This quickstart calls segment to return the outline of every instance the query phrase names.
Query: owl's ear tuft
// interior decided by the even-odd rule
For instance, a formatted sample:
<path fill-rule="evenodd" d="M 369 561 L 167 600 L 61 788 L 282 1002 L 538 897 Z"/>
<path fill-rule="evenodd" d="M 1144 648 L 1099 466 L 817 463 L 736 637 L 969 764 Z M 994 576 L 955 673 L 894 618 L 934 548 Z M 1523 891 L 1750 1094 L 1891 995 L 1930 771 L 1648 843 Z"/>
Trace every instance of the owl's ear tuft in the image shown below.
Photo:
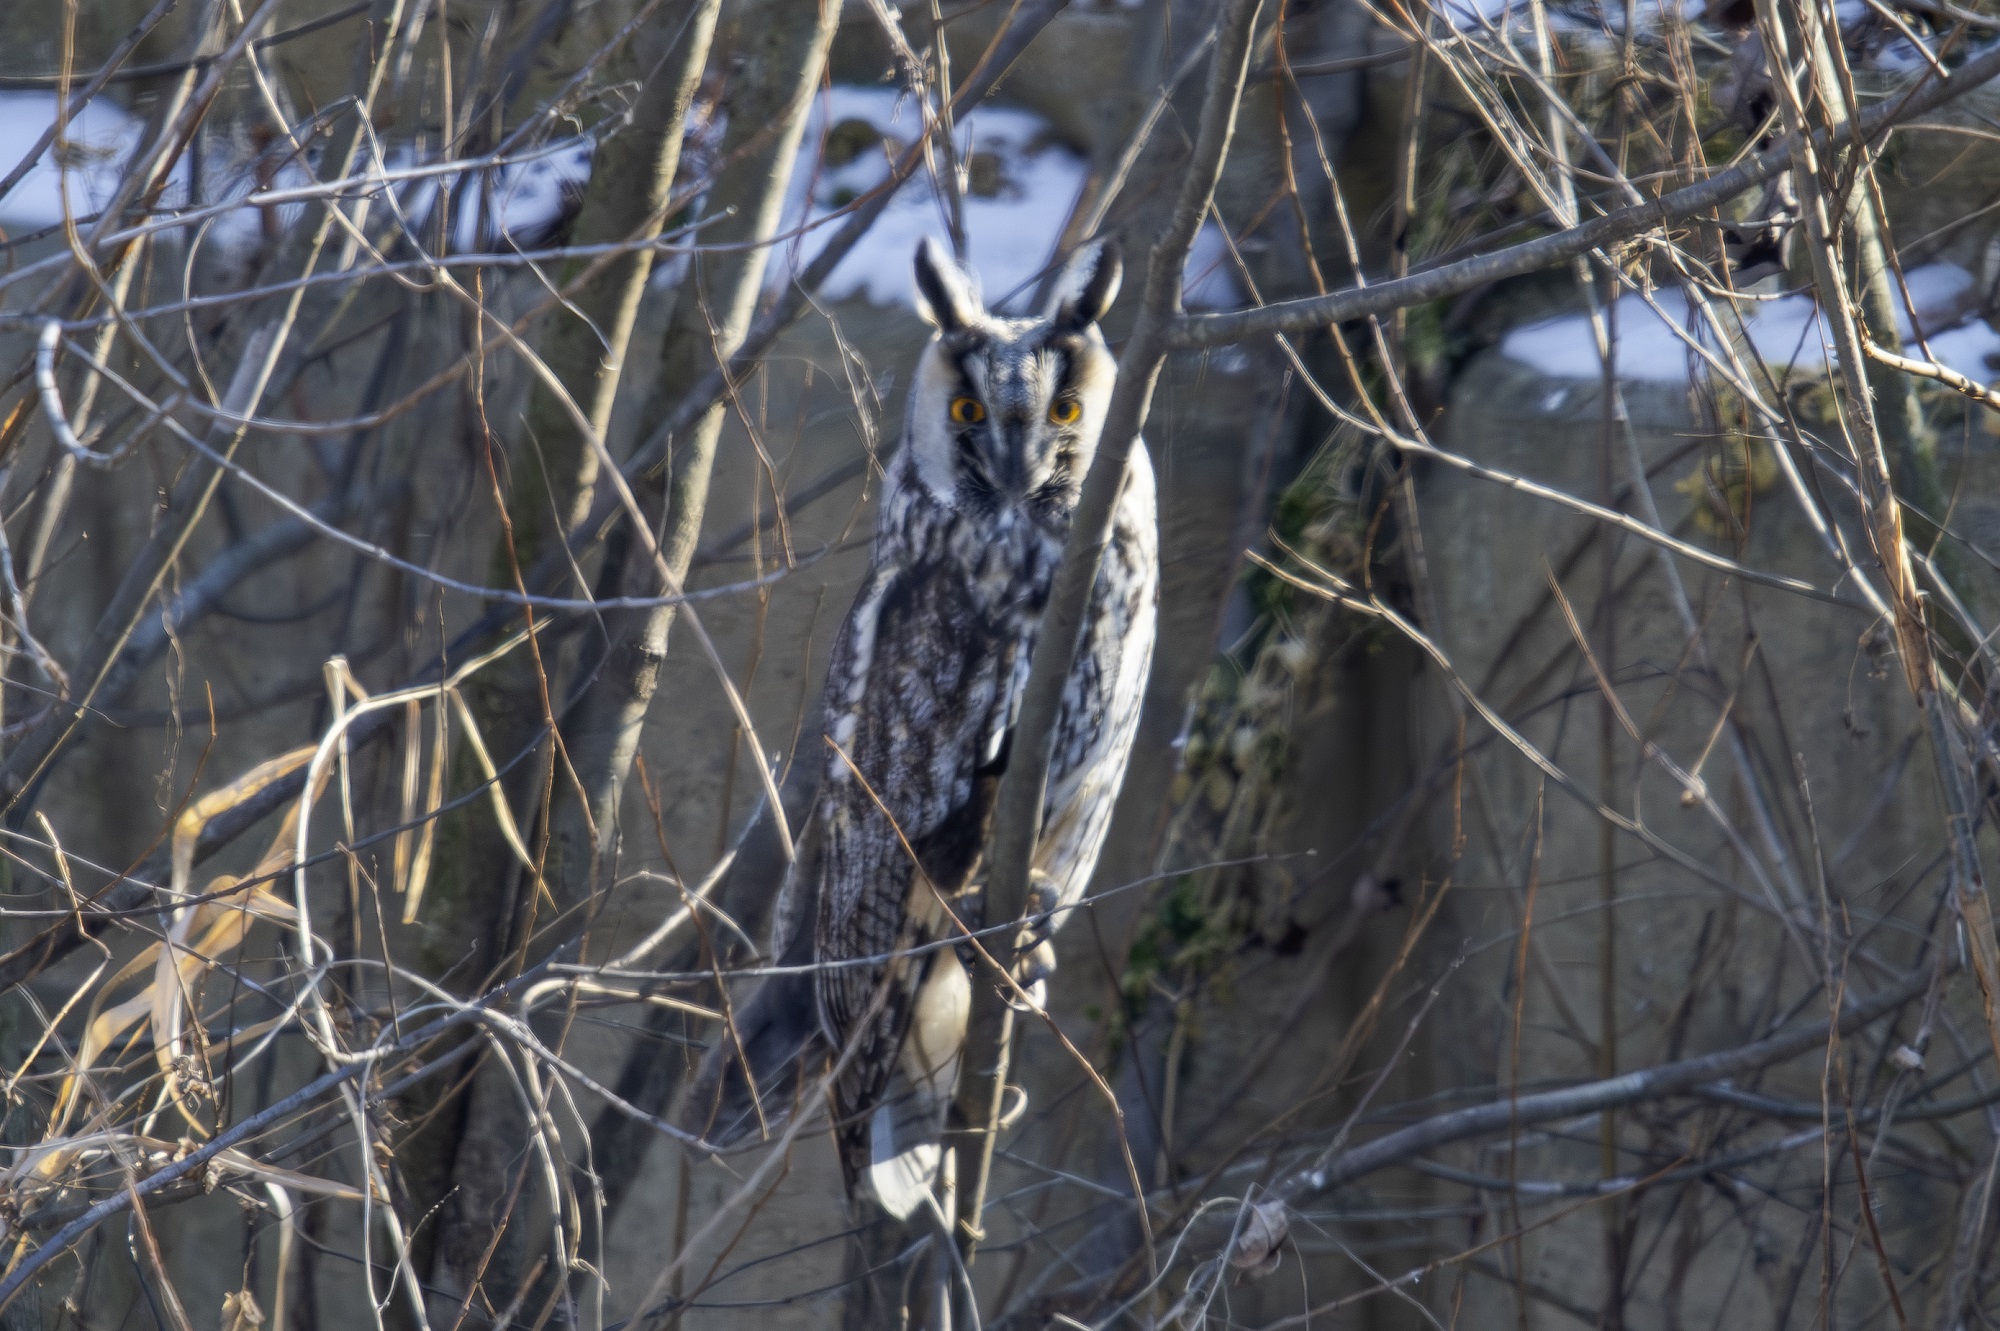
<path fill-rule="evenodd" d="M 1083 246 L 1072 256 L 1056 286 L 1046 315 L 1065 330 L 1078 331 L 1100 320 L 1117 296 L 1122 280 L 1122 255 L 1116 240 L 1108 238 Z"/>
<path fill-rule="evenodd" d="M 919 244 L 915 258 L 915 274 L 919 314 L 946 334 L 982 322 L 985 312 L 976 279 L 958 264 L 935 238 L 925 237 Z"/>

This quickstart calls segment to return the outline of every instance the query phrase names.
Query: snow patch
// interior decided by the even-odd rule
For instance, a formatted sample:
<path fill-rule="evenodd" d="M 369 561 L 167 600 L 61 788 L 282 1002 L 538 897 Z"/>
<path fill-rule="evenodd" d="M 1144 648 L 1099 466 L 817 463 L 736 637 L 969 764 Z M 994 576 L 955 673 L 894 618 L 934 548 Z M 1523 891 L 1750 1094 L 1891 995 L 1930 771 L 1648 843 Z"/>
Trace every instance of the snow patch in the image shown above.
<path fill-rule="evenodd" d="M 274 238 L 299 221 L 306 209 L 300 202 L 264 207 L 246 205 L 218 215 L 188 234 L 206 245 L 220 246 L 227 254 L 244 255 L 263 240 Z M 261 180 L 253 165 L 239 158 L 211 154 L 203 160 L 214 167 L 204 184 L 202 204 L 216 204 L 242 200 L 259 189 L 287 190 L 308 188 L 315 183 L 313 176 L 299 163 L 288 160 L 274 171 L 266 170 Z M 189 201 L 185 185 L 176 185 L 162 198 L 167 207 L 186 207 Z M 176 170 L 185 171 L 185 158 Z"/>
<path fill-rule="evenodd" d="M 454 211 L 447 247 L 454 253 L 477 253 L 532 248 L 546 239 L 588 184 L 595 143 L 586 137 L 560 139 L 520 153 L 507 163 L 481 171 L 442 173 L 396 184 L 397 208 L 403 219 L 427 244 L 433 234 L 427 226 L 443 192 Z M 406 171 L 420 164 L 407 144 L 389 148 L 380 167 L 370 164 L 366 174 L 377 181 L 387 172 Z"/>
<path fill-rule="evenodd" d="M 460 196 L 450 247 L 459 252 L 529 246 L 548 235 L 588 180 L 594 143 L 584 137 L 554 141 L 486 172 L 421 179 L 398 187 L 398 207 L 413 226 L 421 225 L 445 186 Z M 52 144 L 14 187 L 0 197 L 0 227 L 17 235 L 61 224 L 65 197 L 75 217 L 90 217 L 109 203 L 143 138 L 144 124 L 105 96 L 88 103 L 66 126 L 67 148 L 60 156 Z M 179 161 L 159 204 L 165 210 L 240 200 L 259 189 L 300 189 L 314 184 L 312 173 L 296 161 L 261 170 L 250 152 L 233 150 L 228 138 L 204 141 L 202 187 L 191 195 L 187 157 Z M 12 171 L 53 121 L 58 102 L 52 92 L 0 92 L 0 176 Z M 305 206 L 293 202 L 268 209 L 248 205 L 209 219 L 198 231 L 201 243 L 239 252 L 297 221 Z M 418 164 L 408 144 L 387 149 L 385 168 L 398 171 Z M 370 166 L 362 173 L 379 176 L 381 168 Z"/>
<path fill-rule="evenodd" d="M 39 230 L 62 223 L 66 198 L 73 217 L 87 217 L 107 205 L 120 183 L 127 161 L 139 145 L 144 125 L 113 102 L 98 97 L 67 122 L 65 150 L 59 154 L 55 143 L 43 151 L 35 165 L 0 200 L 0 225 L 18 233 Z M 58 100 L 53 92 L 0 92 L 0 177 L 11 173 L 54 121 Z"/>
<path fill-rule="evenodd" d="M 1619 377 L 1628 381 L 1684 384 L 1707 367 L 1688 345 L 1688 339 L 1719 352 L 1718 338 L 1705 317 L 1678 291 L 1661 291 L 1654 296 L 1659 313 L 1636 294 L 1623 295 L 1606 314 L 1616 335 L 1615 364 Z M 1821 373 L 1836 355 L 1812 298 L 1796 293 L 1745 304 L 1743 315 L 1748 341 L 1775 372 Z M 1602 376 L 1601 362 L 1589 315 L 1572 313 L 1508 331 L 1501 344 L 1503 354 L 1552 378 L 1593 380 Z M 1911 302 L 1932 343 L 1970 314 L 1977 298 L 1973 276 L 1955 265 L 1933 264 L 1909 270 L 1905 275 Z M 1899 298 L 1897 309 L 1898 328 L 1906 340 L 1913 332 L 1907 310 Z M 1730 319 L 1719 298 L 1709 299 L 1719 318 Z"/>
<path fill-rule="evenodd" d="M 74 218 L 92 217 L 110 203 L 142 143 L 144 124 L 108 98 L 98 96 L 65 124 L 66 149 L 59 154 L 53 142 L 13 188 L 0 197 L 0 227 L 18 235 L 43 230 L 62 223 L 65 199 Z M 312 177 L 302 166 L 291 162 L 259 174 L 249 153 L 232 151 L 227 139 L 205 141 L 203 178 L 197 201 L 205 206 L 240 200 L 259 188 L 292 189 L 312 185 Z M 0 175 L 12 172 L 52 123 L 58 106 L 56 94 L 40 92 L 0 92 Z M 303 213 L 303 205 L 292 203 L 269 209 L 248 206 L 209 217 L 189 237 L 235 254 L 255 244 L 268 232 L 289 226 Z M 158 206 L 167 210 L 189 207 L 191 201 L 189 157 L 176 162 Z"/>
<path fill-rule="evenodd" d="M 1020 313 L 1048 264 L 1088 175 L 1085 160 L 1058 142 L 1048 121 L 1025 109 L 991 105 L 978 108 L 955 125 L 954 145 L 966 178 L 962 209 L 970 267 L 982 279 L 984 296 L 995 307 Z M 909 95 L 895 88 L 834 85 L 818 100 L 793 174 L 784 230 L 808 229 L 774 255 L 768 281 L 786 282 L 809 267 L 842 223 L 841 211 L 887 180 L 894 160 L 923 133 L 922 109 Z M 877 305 L 914 304 L 910 259 L 922 237 L 948 240 L 947 200 L 929 172 L 920 168 L 897 192 L 867 233 L 833 270 L 819 294 L 830 301 L 862 297 Z M 1188 265 L 1188 304 L 1210 307 L 1237 305 L 1243 300 L 1222 237 L 1210 226 L 1198 238 Z"/>
<path fill-rule="evenodd" d="M 1204 223 L 1195 237 L 1184 272 L 1183 305 L 1189 308 L 1224 309 L 1236 308 L 1244 304 L 1244 294 L 1238 278 L 1235 258 L 1230 254 L 1227 240 L 1212 220 Z"/>
<path fill-rule="evenodd" d="M 1957 322 L 1972 311 L 1978 300 L 1973 274 L 1950 263 L 1937 263 L 1906 270 L 1904 277 L 1910 300 L 1926 330 Z M 1905 337 L 1912 335 L 1907 312 L 1899 297 L 1897 308 L 1899 327 Z"/>
<path fill-rule="evenodd" d="M 1928 337 L 1927 342 L 1934 359 L 1938 364 L 1953 370 L 1982 385 L 1990 385 L 2000 378 L 2000 332 L 1986 321 L 1978 320 Z M 1906 354 L 1919 354 L 1913 347 Z"/>
<path fill-rule="evenodd" d="M 1509 36 L 1519 43 L 1532 42 L 1531 13 L 1533 0 L 1431 0 L 1434 10 L 1457 30 L 1464 32 L 1482 31 L 1489 27 L 1509 29 Z M 1586 6 L 1562 3 L 1558 0 L 1545 0 L 1545 13 L 1551 30 L 1560 33 L 1617 33 L 1623 26 L 1623 8 L 1617 4 Z M 1636 26 L 1642 31 L 1654 31 L 1666 16 L 1699 17 L 1706 9 L 1705 0 L 1640 0 L 1635 9 Z M 1845 3 L 1859 3 L 1863 0 L 1841 0 Z"/>
<path fill-rule="evenodd" d="M 480 246 L 506 247 L 514 243 L 531 243 L 555 225 L 569 206 L 565 200 L 581 194 L 589 179 L 594 145 L 589 139 L 573 138 L 548 145 L 540 156 L 507 165 L 489 174 L 481 209 L 462 209 L 454 240 L 463 251 Z"/>
<path fill-rule="evenodd" d="M 1613 332 L 1614 360 L 1619 377 L 1648 382 L 1685 381 L 1689 351 L 1667 324 L 1635 294 L 1620 298 L 1614 311 L 1605 311 Z M 1503 354 L 1554 379 L 1595 379 L 1602 375 L 1602 362 L 1592 324 L 1585 314 L 1559 316 L 1509 331 L 1501 342 Z M 1687 307 L 1676 293 L 1661 293 L 1658 304 L 1685 328 Z"/>
<path fill-rule="evenodd" d="M 994 304 L 1020 311 L 1048 263 L 1088 174 L 1085 160 L 1059 143 L 1046 119 L 1020 108 L 983 106 L 956 125 L 957 149 L 968 178 L 963 210 L 971 265 Z M 840 224 L 838 212 L 886 180 L 891 162 L 921 131 L 920 107 L 906 94 L 894 88 L 835 85 L 817 103 L 793 178 L 784 229 L 810 228 L 778 250 L 769 280 L 786 281 L 811 263 Z M 443 200 L 453 208 L 447 248 L 460 253 L 535 247 L 570 213 L 590 177 L 595 140 L 579 136 L 546 143 L 488 170 L 421 177 L 394 185 L 394 207 L 421 238 L 434 243 L 426 225 Z M 98 97 L 69 122 L 62 161 L 52 146 L 0 202 L 0 227 L 15 235 L 60 224 L 65 196 L 75 216 L 90 216 L 110 202 L 143 135 L 144 124 L 107 97 Z M 901 188 L 866 236 L 837 266 L 821 294 L 831 300 L 862 297 L 878 304 L 912 303 L 911 255 L 922 236 L 948 237 L 943 196 L 928 173 L 921 170 Z M 205 146 L 201 187 L 190 192 L 186 157 L 159 203 L 165 210 L 241 199 L 258 189 L 310 187 L 311 173 L 298 163 L 259 173 L 249 153 L 231 151 L 227 140 Z M 1231 308 L 1246 299 L 1222 234 L 1210 223 L 1198 235 L 1187 266 L 1185 302 L 1192 308 Z M 53 92 L 0 92 L 0 176 L 19 162 L 51 122 L 58 106 Z M 241 208 L 208 220 L 190 239 L 237 254 L 298 219 L 302 204 Z M 364 178 L 421 166 L 411 144 L 384 145 L 383 158 L 359 169 Z M 663 256 L 654 273 L 655 286 L 674 286 L 686 270 L 685 256 Z M 716 134 L 719 122 L 691 136 L 690 152 Z"/>
<path fill-rule="evenodd" d="M 1869 55 L 1868 62 L 1870 67 L 1892 73 L 1917 73 L 1930 69 L 1932 58 L 1927 58 L 1926 49 L 1934 58 L 1935 46 L 1930 40 L 1925 43 L 1925 50 L 1921 50 L 1906 37 L 1896 34 L 1884 42 Z"/>
<path fill-rule="evenodd" d="M 1084 183 L 1086 168 L 1082 158 L 1051 141 L 1046 122 L 1028 111 L 987 106 L 956 124 L 955 146 L 968 177 L 963 216 L 970 265 L 984 280 L 986 298 L 997 305 L 1025 293 L 1050 259 L 1061 228 Z M 786 230 L 827 220 L 887 180 L 894 158 L 922 133 L 921 107 L 897 89 L 835 85 L 818 102 L 793 174 Z M 819 293 L 831 300 L 861 297 L 880 305 L 914 302 L 909 258 L 925 235 L 948 240 L 945 197 L 921 168 L 896 194 L 867 233 L 833 271 Z M 838 218 L 805 232 L 771 267 L 772 280 L 786 280 L 809 266 L 841 224 Z"/>
<path fill-rule="evenodd" d="M 1488 29 L 1498 30 L 1520 51 L 1532 52 L 1532 0 L 1429 0 L 1430 8 L 1457 31 L 1486 35 Z M 1617 37 L 1624 29 L 1624 6 L 1616 0 L 1542 0 L 1549 27 L 1553 33 Z M 1693 21 L 1726 4 L 1700 0 L 1638 0 L 1634 13 L 1635 27 L 1642 33 L 1658 32 L 1666 21 Z M 1833 7 L 1837 27 L 1849 32 L 1873 16 L 1869 0 L 1836 0 Z M 1902 50 L 1889 56 L 1887 62 L 1871 57 L 1871 63 L 1890 70 L 1929 68 L 1922 56 L 1902 40 Z M 1881 41 L 1882 48 L 1894 47 L 1895 41 Z"/>

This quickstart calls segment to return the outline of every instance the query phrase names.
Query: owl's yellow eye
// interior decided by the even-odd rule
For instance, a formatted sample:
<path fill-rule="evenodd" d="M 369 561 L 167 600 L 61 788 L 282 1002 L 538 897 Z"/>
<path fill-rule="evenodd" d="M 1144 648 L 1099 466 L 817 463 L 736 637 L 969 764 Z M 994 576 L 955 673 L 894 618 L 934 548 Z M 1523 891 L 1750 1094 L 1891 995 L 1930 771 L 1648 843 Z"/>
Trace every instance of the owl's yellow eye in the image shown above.
<path fill-rule="evenodd" d="M 1056 399 L 1051 405 L 1049 411 L 1049 420 L 1059 425 L 1069 425 L 1074 423 L 1081 417 L 1081 406 L 1075 399 Z"/>
<path fill-rule="evenodd" d="M 951 401 L 949 409 L 950 418 L 955 424 L 966 425 L 977 424 L 985 418 L 986 413 L 982 404 L 975 399 L 968 397 L 958 397 Z"/>

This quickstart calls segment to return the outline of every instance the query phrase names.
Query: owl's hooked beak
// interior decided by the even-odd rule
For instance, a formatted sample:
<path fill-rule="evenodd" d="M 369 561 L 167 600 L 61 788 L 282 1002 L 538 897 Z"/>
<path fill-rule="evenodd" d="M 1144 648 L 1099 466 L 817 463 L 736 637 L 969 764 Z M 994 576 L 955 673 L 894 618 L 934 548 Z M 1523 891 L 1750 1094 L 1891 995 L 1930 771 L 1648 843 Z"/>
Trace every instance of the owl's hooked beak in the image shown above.
<path fill-rule="evenodd" d="M 994 459 L 997 484 L 1010 499 L 1019 500 L 1026 496 L 1028 489 L 1027 453 L 1029 426 L 1028 420 L 1008 412 L 998 420 L 999 456 Z"/>

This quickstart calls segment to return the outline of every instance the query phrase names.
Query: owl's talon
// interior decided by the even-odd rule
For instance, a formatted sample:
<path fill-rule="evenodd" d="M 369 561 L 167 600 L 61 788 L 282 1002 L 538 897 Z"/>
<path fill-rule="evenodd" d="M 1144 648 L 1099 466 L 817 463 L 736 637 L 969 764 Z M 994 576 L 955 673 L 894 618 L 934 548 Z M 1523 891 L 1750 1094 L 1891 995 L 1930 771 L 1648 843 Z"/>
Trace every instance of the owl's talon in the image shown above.
<path fill-rule="evenodd" d="M 1046 1011 L 1046 980 L 1037 979 L 1031 982 L 1022 984 L 1018 994 L 1008 999 L 1008 1004 L 1015 1012 L 1025 1014 L 1038 1014 Z"/>
<path fill-rule="evenodd" d="M 1016 944 L 1018 952 L 1025 954 L 1035 950 L 1048 942 L 1054 932 L 1056 923 L 1053 913 L 1061 901 L 1056 887 L 1045 874 L 1037 870 L 1032 876 L 1028 894 L 1026 917 Z"/>
<path fill-rule="evenodd" d="M 1004 1131 L 1011 1129 L 1025 1114 L 1029 1101 L 1028 1094 L 1023 1087 L 1011 1083 L 1005 1086 L 1004 1094 L 1011 1098 L 1011 1102 L 1003 1099 L 1003 1108 L 996 1125 L 999 1130 Z"/>
<path fill-rule="evenodd" d="M 1017 1011 L 1039 1011 L 1045 1009 L 1047 980 L 1055 969 L 1055 953 L 1051 942 L 1045 938 L 1020 954 L 1014 967 L 1016 983 L 1026 995 L 1025 1003 L 1017 995 L 1012 1004 Z"/>

